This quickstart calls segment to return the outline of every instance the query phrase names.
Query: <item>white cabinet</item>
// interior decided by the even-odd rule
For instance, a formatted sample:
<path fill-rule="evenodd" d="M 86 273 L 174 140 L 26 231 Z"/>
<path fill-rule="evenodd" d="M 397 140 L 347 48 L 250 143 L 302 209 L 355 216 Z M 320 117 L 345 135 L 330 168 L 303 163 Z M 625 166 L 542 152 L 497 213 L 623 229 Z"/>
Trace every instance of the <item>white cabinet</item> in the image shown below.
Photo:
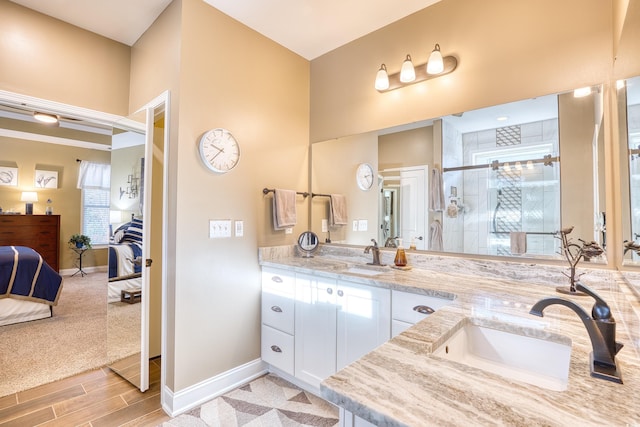
<path fill-rule="evenodd" d="M 289 374 L 294 376 L 294 319 L 295 297 L 295 276 L 292 272 L 264 267 L 262 271 L 262 302 L 261 355 L 263 360 Z"/>
<path fill-rule="evenodd" d="M 315 276 L 298 274 L 296 278 L 295 336 L 295 377 L 317 388 L 322 380 L 336 372 L 336 327 L 337 323 L 336 312 L 336 281 Z"/>
<path fill-rule="evenodd" d="M 296 278 L 295 341 L 295 376 L 318 389 L 321 381 L 364 355 L 385 342 L 390 338 L 390 290 L 345 282 L 338 283 L 334 280 L 308 275 L 298 274 Z"/>
<path fill-rule="evenodd" d="M 351 283 L 343 282 L 338 284 L 336 301 L 337 309 L 337 370 L 341 369 L 355 361 L 390 339 L 390 290 Z"/>
<path fill-rule="evenodd" d="M 452 303 L 452 300 L 444 298 L 393 290 L 392 293 L 392 336 L 396 336 L 416 323 L 425 318 L 437 310 L 444 306 Z"/>

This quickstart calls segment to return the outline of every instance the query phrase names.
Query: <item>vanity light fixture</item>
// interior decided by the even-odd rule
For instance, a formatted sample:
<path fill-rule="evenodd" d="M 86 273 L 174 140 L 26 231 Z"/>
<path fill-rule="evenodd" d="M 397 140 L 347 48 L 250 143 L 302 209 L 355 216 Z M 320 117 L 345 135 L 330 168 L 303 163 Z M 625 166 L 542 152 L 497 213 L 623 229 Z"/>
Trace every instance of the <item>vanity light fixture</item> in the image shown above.
<path fill-rule="evenodd" d="M 376 76 L 375 87 L 378 91 L 383 91 L 388 89 L 389 87 L 389 78 L 387 72 L 386 65 L 382 64 Z"/>
<path fill-rule="evenodd" d="M 34 112 L 33 115 L 34 119 L 46 124 L 58 124 L 59 122 L 58 116 L 56 115 L 45 113 L 38 112 Z"/>
<path fill-rule="evenodd" d="M 427 62 L 416 66 L 413 65 L 411 55 L 407 54 L 399 72 L 389 75 L 385 64 L 381 65 L 376 75 L 375 84 L 375 88 L 380 92 L 384 92 L 397 89 L 404 86 L 435 78 L 453 72 L 457 66 L 457 59 L 453 56 L 442 56 L 439 44 L 436 44 Z"/>
<path fill-rule="evenodd" d="M 411 55 L 407 54 L 406 58 L 402 65 L 400 75 L 400 81 L 403 83 L 408 83 L 412 82 L 416 79 L 416 75 L 414 66 L 411 59 Z"/>
<path fill-rule="evenodd" d="M 444 70 L 444 63 L 439 44 L 436 43 L 435 47 L 430 56 L 427 63 L 427 73 L 431 75 L 441 74 Z"/>

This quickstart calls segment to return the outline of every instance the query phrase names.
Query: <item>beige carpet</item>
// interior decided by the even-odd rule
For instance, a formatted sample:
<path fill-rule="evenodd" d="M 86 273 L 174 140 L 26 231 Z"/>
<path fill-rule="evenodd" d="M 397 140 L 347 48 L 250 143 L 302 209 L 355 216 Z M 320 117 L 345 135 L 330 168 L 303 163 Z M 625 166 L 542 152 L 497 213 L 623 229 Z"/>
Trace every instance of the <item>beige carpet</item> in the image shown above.
<path fill-rule="evenodd" d="M 63 288 L 58 305 L 53 308 L 53 318 L 0 327 L 0 397 L 61 379 L 85 371 L 98 368 L 107 364 L 109 360 L 107 354 L 107 273 L 91 273 L 84 277 L 64 277 Z M 113 335 L 110 341 L 118 353 L 117 357 L 135 352 L 128 347 L 123 330 Z M 140 304 L 135 304 L 125 308 L 131 310 L 140 310 Z"/>
<path fill-rule="evenodd" d="M 330 427 L 337 426 L 339 422 L 337 408 L 325 401 L 310 393 L 305 392 L 292 384 L 274 375 L 270 374 L 259 378 L 244 386 L 234 390 L 197 408 L 164 423 L 163 427 L 237 427 L 241 426 L 262 427 L 294 427 L 301 426 Z"/>

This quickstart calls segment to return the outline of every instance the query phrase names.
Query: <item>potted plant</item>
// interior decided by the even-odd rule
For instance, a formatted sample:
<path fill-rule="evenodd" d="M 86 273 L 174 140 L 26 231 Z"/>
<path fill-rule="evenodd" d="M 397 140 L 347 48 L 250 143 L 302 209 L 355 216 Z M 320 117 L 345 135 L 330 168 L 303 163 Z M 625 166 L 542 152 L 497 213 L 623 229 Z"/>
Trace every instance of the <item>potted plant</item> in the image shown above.
<path fill-rule="evenodd" d="M 78 248 L 91 248 L 91 241 L 90 237 L 82 234 L 73 234 L 70 238 L 68 242 L 69 245 L 73 245 Z"/>

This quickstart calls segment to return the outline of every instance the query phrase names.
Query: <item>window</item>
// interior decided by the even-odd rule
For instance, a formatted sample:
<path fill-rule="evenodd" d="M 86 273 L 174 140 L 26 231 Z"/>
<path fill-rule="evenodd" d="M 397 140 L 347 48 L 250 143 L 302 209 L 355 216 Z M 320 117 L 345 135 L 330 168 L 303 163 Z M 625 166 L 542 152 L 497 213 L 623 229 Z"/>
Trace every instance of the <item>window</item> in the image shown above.
<path fill-rule="evenodd" d="M 92 245 L 108 244 L 109 238 L 109 220 L 110 198 L 110 190 L 106 189 L 90 188 L 84 188 L 82 191 L 82 233 L 90 237 Z"/>
<path fill-rule="evenodd" d="M 109 238 L 109 220 L 110 198 L 110 165 L 81 161 L 77 188 L 82 189 L 82 210 L 81 214 L 82 226 L 82 233 L 91 238 L 91 243 L 97 245 L 104 244 L 108 244 Z"/>

